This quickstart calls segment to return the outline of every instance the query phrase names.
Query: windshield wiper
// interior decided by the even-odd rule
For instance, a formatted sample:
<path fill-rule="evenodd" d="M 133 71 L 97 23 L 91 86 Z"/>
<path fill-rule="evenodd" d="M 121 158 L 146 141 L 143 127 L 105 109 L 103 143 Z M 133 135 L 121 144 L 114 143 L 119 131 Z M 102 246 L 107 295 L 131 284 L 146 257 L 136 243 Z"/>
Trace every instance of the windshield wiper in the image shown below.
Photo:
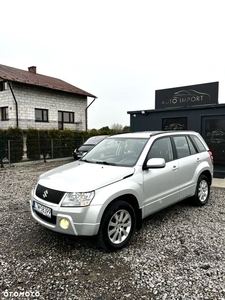
<path fill-rule="evenodd" d="M 87 163 L 92 163 L 92 162 L 85 159 L 80 159 L 80 161 L 83 161 Z"/>
<path fill-rule="evenodd" d="M 112 166 L 117 164 L 115 163 L 113 163 L 105 161 L 96 161 L 96 164 L 101 164 L 108 165 L 112 165 Z"/>

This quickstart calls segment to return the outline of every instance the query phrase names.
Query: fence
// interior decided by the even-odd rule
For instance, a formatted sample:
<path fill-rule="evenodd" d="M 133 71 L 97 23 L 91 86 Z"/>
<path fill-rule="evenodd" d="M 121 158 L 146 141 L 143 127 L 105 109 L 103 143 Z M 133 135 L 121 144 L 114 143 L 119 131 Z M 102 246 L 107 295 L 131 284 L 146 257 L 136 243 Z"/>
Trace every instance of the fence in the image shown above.
<path fill-rule="evenodd" d="M 85 142 L 85 138 L 75 139 L 51 139 L 48 137 L 43 137 L 39 140 L 35 139 L 28 139 L 23 138 L 15 140 L 9 140 L 3 139 L 0 133 L 0 165 L 2 169 L 5 163 L 9 164 L 23 161 L 42 160 L 46 163 L 46 159 L 50 159 L 70 157 L 72 158 L 74 150 L 80 146 Z"/>

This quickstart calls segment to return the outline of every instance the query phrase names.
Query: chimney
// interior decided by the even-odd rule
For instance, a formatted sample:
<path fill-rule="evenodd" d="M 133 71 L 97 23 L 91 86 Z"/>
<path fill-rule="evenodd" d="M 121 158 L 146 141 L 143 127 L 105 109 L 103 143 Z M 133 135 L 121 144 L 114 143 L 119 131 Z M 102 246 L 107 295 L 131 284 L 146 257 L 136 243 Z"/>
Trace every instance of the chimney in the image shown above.
<path fill-rule="evenodd" d="M 36 74 L 36 66 L 30 66 L 32 67 L 28 67 L 29 72 L 34 73 L 32 74 Z"/>

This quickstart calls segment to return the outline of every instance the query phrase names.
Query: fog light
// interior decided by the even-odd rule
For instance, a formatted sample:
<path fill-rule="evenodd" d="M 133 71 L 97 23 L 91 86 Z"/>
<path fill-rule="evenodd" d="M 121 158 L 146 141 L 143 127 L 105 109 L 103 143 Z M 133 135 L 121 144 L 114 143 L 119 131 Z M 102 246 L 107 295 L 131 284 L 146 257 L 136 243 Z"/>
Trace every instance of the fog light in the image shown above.
<path fill-rule="evenodd" d="M 60 223 L 61 228 L 66 229 L 68 229 L 69 225 L 69 221 L 66 219 L 61 219 L 59 225 Z"/>

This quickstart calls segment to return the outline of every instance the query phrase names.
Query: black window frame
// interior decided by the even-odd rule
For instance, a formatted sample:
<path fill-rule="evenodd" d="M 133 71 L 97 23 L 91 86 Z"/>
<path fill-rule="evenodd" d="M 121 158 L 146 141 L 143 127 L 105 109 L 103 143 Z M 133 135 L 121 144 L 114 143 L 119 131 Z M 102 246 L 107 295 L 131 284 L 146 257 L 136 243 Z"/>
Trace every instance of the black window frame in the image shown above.
<path fill-rule="evenodd" d="M 66 111 L 58 111 L 58 114 L 61 113 L 62 120 L 58 122 L 73 124 L 74 122 L 74 112 Z M 65 115 L 68 114 L 69 118 L 69 121 L 66 121 Z"/>
<path fill-rule="evenodd" d="M 48 122 L 49 118 L 48 117 L 48 109 L 35 108 L 35 122 Z M 40 111 L 41 113 L 41 120 L 37 120 L 36 117 L 36 111 Z M 44 114 L 46 111 L 47 120 L 45 120 Z"/>
<path fill-rule="evenodd" d="M 75 122 L 75 113 L 70 111 L 63 111 L 59 110 L 58 113 L 58 128 L 59 130 L 63 130 L 64 128 L 64 124 L 74 124 Z M 69 119 L 67 122 L 66 114 L 68 114 Z"/>
<path fill-rule="evenodd" d="M 4 107 L 1 107 L 1 120 L 4 121 L 8 121 L 9 120 L 8 107 L 8 106 Z"/>

